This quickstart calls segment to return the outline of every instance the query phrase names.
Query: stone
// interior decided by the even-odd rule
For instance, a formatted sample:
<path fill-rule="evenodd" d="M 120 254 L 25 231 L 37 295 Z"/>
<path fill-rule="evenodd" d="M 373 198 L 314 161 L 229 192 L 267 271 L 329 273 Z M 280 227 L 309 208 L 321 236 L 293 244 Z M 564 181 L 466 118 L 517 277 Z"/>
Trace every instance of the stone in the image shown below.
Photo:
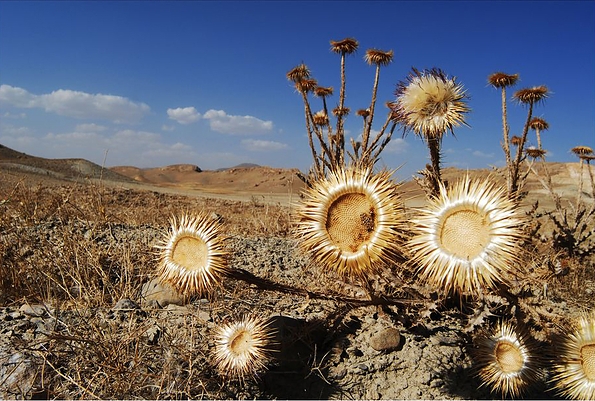
<path fill-rule="evenodd" d="M 156 303 L 159 307 L 163 308 L 170 304 L 182 306 L 186 304 L 186 297 L 176 291 L 170 284 L 162 283 L 156 279 L 152 279 L 143 285 L 141 291 L 141 303 L 150 306 Z"/>
<path fill-rule="evenodd" d="M 8 355 L 3 355 L 0 358 L 0 399 L 14 399 L 29 395 L 32 391 L 37 373 L 37 366 L 31 359 L 19 352 Z"/>
<path fill-rule="evenodd" d="M 397 329 L 393 328 L 388 328 L 380 331 L 374 335 L 370 339 L 370 345 L 374 350 L 379 351 L 393 351 L 398 349 L 401 345 L 401 337 L 400 333 Z"/>
<path fill-rule="evenodd" d="M 34 304 L 24 303 L 19 309 L 20 312 L 26 315 L 34 317 L 41 317 L 45 315 L 47 311 L 47 307 L 45 305 L 41 304 Z"/>
<path fill-rule="evenodd" d="M 135 302 L 131 300 L 126 298 L 121 298 L 123 299 L 118 300 L 114 307 L 113 308 L 114 311 L 131 311 L 137 309 L 139 309 L 139 307 Z"/>

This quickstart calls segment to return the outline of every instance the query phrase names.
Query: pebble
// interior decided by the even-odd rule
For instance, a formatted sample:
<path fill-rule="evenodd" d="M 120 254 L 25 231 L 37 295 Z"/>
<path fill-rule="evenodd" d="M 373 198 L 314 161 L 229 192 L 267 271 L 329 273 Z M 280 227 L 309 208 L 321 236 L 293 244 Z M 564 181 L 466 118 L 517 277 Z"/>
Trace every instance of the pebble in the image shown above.
<path fill-rule="evenodd" d="M 132 310 L 139 309 L 139 307 L 135 302 L 131 300 L 126 298 L 121 298 L 123 299 L 118 300 L 114 307 L 113 306 L 113 310 L 121 310 L 119 311 L 126 310 Z"/>
<path fill-rule="evenodd" d="M 186 304 L 186 297 L 180 294 L 169 284 L 160 282 L 156 279 L 153 279 L 143 285 L 141 291 L 141 297 L 142 303 L 150 306 L 156 303 L 158 307 L 164 308 L 170 304 L 182 306 Z"/>
<path fill-rule="evenodd" d="M 374 350 L 379 351 L 392 351 L 398 349 L 401 344 L 401 337 L 400 333 L 397 329 L 393 328 L 388 328 L 380 331 L 374 335 L 370 339 L 370 345 Z"/>
<path fill-rule="evenodd" d="M 34 317 L 41 317 L 45 315 L 47 311 L 47 309 L 45 305 L 41 304 L 34 304 L 24 303 L 19 309 L 20 312 L 26 315 Z"/>

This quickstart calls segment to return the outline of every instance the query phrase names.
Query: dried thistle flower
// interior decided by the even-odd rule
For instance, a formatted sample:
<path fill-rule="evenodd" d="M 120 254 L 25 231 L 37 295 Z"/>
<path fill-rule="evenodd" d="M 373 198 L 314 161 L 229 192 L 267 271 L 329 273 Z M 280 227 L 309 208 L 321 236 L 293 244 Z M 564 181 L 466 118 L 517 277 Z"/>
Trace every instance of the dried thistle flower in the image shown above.
<path fill-rule="evenodd" d="M 358 41 L 353 38 L 348 38 L 338 41 L 330 40 L 331 46 L 331 51 L 340 54 L 350 54 L 356 51 L 359 45 Z"/>
<path fill-rule="evenodd" d="M 525 104 L 536 104 L 545 100 L 549 95 L 549 89 L 544 85 L 529 88 L 521 89 L 513 94 L 513 98 L 519 102 Z"/>
<path fill-rule="evenodd" d="M 239 320 L 224 324 L 217 328 L 215 334 L 214 363 L 221 375 L 242 379 L 246 376 L 255 376 L 265 368 L 272 351 L 270 347 L 274 333 L 270 326 L 270 322 L 254 316 L 243 316 Z"/>
<path fill-rule="evenodd" d="M 346 107 L 340 108 L 342 107 L 337 107 L 332 110 L 333 114 L 337 117 L 343 117 L 348 115 L 350 111 L 350 108 Z"/>
<path fill-rule="evenodd" d="M 385 171 L 375 174 L 368 170 L 349 168 L 329 173 L 329 177 L 317 181 L 307 191 L 297 210 L 298 219 L 296 233 L 303 249 L 311 254 L 314 261 L 321 265 L 323 269 L 335 271 L 342 277 L 364 277 L 378 270 L 381 265 L 391 262 L 399 252 L 400 227 L 403 216 L 401 202 L 397 195 L 396 186 L 390 178 L 391 172 Z"/>
<path fill-rule="evenodd" d="M 580 145 L 582 146 L 577 146 L 572 148 L 571 151 L 576 155 L 580 157 L 580 156 L 585 155 L 589 155 L 593 153 L 593 149 L 591 147 L 587 146 L 584 146 Z"/>
<path fill-rule="evenodd" d="M 481 386 L 488 386 L 492 392 L 497 392 L 505 396 L 516 398 L 531 385 L 537 382 L 540 377 L 540 369 L 542 362 L 538 355 L 536 342 L 530 337 L 526 329 L 519 329 L 509 322 L 500 322 L 493 332 L 482 335 L 477 341 L 477 348 L 474 353 L 474 357 L 479 376 L 482 382 Z"/>
<path fill-rule="evenodd" d="M 508 74 L 501 72 L 496 72 L 488 77 L 488 83 L 492 85 L 493 87 L 498 88 L 503 88 L 515 85 L 519 78 L 519 74 Z"/>
<path fill-rule="evenodd" d="M 324 111 L 319 111 L 313 115 L 313 121 L 315 125 L 320 126 L 324 126 L 328 125 L 329 121 L 328 116 Z"/>
<path fill-rule="evenodd" d="M 178 220 L 175 216 L 171 220 L 171 230 L 155 247 L 159 249 L 159 264 L 157 275 L 160 281 L 169 283 L 183 295 L 208 294 L 214 286 L 219 284 L 228 267 L 228 253 L 225 249 L 225 242 L 227 238 L 222 234 L 220 222 L 205 214 L 191 215 L 185 214 Z"/>
<path fill-rule="evenodd" d="M 516 135 L 511 138 L 511 144 L 514 146 L 519 146 L 521 144 L 522 138 Z"/>
<path fill-rule="evenodd" d="M 430 199 L 428 206 L 418 211 L 418 216 L 412 220 L 415 234 L 408 244 L 414 262 L 422 279 L 427 281 L 434 287 L 449 293 L 471 293 L 476 295 L 486 288 L 495 288 L 497 284 L 506 281 L 505 274 L 511 270 L 520 257 L 522 232 L 521 227 L 521 218 L 516 206 L 505 194 L 503 188 L 499 188 L 488 180 L 471 180 L 468 176 L 454 183 L 448 190 L 440 183 L 440 195 Z"/>
<path fill-rule="evenodd" d="M 385 66 L 391 63 L 393 58 L 393 50 L 388 51 L 384 51 L 376 49 L 368 49 L 364 58 L 368 64 L 373 65 Z"/>
<path fill-rule="evenodd" d="M 595 313 L 591 312 L 588 314 L 584 314 L 575 321 L 573 330 L 561 337 L 560 342 L 560 349 L 558 353 L 558 358 L 552 380 L 555 384 L 555 388 L 561 395 L 575 399 L 595 400 Z"/>
<path fill-rule="evenodd" d="M 368 117 L 370 114 L 370 110 L 368 109 L 358 109 L 356 113 L 357 115 L 363 117 L 364 119 Z"/>
<path fill-rule="evenodd" d="M 530 147 L 525 149 L 525 153 L 530 157 L 534 159 L 544 157 L 547 152 L 546 150 L 533 147 Z"/>
<path fill-rule="evenodd" d="M 327 97 L 332 95 L 333 93 L 333 88 L 331 87 L 319 87 L 321 86 L 314 88 L 314 95 L 318 97 Z"/>
<path fill-rule="evenodd" d="M 411 130 L 424 139 L 433 137 L 440 138 L 448 131 L 452 131 L 455 126 L 465 125 L 465 113 L 470 111 L 466 103 L 468 97 L 462 85 L 457 83 L 455 78 L 448 78 L 445 73 L 438 69 L 420 71 L 414 68 L 406 80 L 397 84 L 396 101 L 392 103 L 396 122 L 400 123 L 407 129 Z"/>
<path fill-rule="evenodd" d="M 529 123 L 529 127 L 535 130 L 537 130 L 541 131 L 549 129 L 549 124 L 543 119 L 539 117 L 533 117 L 530 121 Z"/>
<path fill-rule="evenodd" d="M 301 79 L 300 81 L 296 82 L 296 88 L 299 92 L 306 93 L 313 92 L 317 86 L 318 84 L 316 80 L 314 79 Z"/>
<path fill-rule="evenodd" d="M 286 75 L 289 80 L 296 83 L 302 81 L 302 80 L 310 78 L 310 71 L 306 65 L 304 64 L 300 64 L 289 71 Z"/>

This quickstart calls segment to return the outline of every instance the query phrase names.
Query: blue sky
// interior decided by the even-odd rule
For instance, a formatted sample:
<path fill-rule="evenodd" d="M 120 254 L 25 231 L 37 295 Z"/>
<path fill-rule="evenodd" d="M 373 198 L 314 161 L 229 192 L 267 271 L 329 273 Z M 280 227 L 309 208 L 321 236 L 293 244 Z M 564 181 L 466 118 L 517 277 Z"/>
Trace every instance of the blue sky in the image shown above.
<path fill-rule="evenodd" d="M 276 167 L 296 167 L 306 172 L 311 164 L 301 98 L 286 78 L 287 71 L 304 61 L 322 86 L 340 87 L 339 57 L 330 51 L 329 41 L 353 37 L 361 43 L 358 52 L 347 59 L 347 106 L 354 110 L 368 107 L 375 70 L 362 60 L 367 48 L 394 50 L 394 61 L 381 71 L 375 129 L 379 129 L 386 115 L 385 102 L 394 99 L 395 84 L 406 78 L 411 68 L 440 68 L 466 87 L 469 97 L 468 127 L 455 128 L 456 137 L 444 137 L 444 166 L 480 168 L 503 164 L 500 92 L 486 84 L 492 72 L 520 73 L 520 82 L 510 91 L 546 84 L 552 95 L 533 111 L 551 126 L 542 136 L 550 161 L 577 161 L 569 149 L 577 145 L 595 146 L 595 1 L 406 1 L 324 2 L 254 1 L 20 2 L 0 2 L 0 143 L 25 153 L 48 158 L 83 158 L 102 164 L 107 151 L 106 165 L 154 167 L 188 162 L 209 170 L 247 162 Z M 403 165 L 397 175 L 406 180 L 429 161 L 425 145 L 414 134 L 396 136 L 384 152 L 379 165 L 394 168 Z M 526 115 L 526 108 L 509 101 L 511 135 L 520 134 Z M 358 137 L 362 123 L 354 112 L 347 120 L 347 137 Z M 336 95 L 329 104 L 339 102 Z"/>

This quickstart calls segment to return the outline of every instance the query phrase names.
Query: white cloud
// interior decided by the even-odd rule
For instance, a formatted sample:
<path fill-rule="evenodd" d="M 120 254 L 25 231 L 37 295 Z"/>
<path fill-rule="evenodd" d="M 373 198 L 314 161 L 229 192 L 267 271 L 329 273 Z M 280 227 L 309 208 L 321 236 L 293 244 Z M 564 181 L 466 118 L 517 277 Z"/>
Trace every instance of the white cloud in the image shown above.
<path fill-rule="evenodd" d="M 75 131 L 80 132 L 101 132 L 106 131 L 107 127 L 93 123 L 89 123 L 87 124 L 78 124 L 75 129 Z"/>
<path fill-rule="evenodd" d="M 250 151 L 276 151 L 286 149 L 288 148 L 288 145 L 283 143 L 273 141 L 259 140 L 248 139 L 240 141 L 243 147 Z"/>
<path fill-rule="evenodd" d="M 169 125 L 163 124 L 161 128 L 162 131 L 166 131 L 169 132 L 174 131 L 175 127 L 173 125 Z"/>
<path fill-rule="evenodd" d="M 390 142 L 387 144 L 383 151 L 388 153 L 399 154 L 403 154 L 407 152 L 409 148 L 409 144 L 402 138 L 391 138 Z"/>
<path fill-rule="evenodd" d="M 2 116 L 3 118 L 12 119 L 22 119 L 26 118 L 26 114 L 25 113 L 21 113 L 15 114 L 9 112 L 5 112 Z"/>
<path fill-rule="evenodd" d="M 41 108 L 48 112 L 64 116 L 82 119 L 99 119 L 111 121 L 117 123 L 133 123 L 137 122 L 150 111 L 149 105 L 135 102 L 121 96 L 98 94 L 93 94 L 77 91 L 60 89 L 47 94 L 38 95 L 32 94 L 24 89 L 4 84 L 0 86 L 0 104 L 6 104 L 20 108 Z"/>
<path fill-rule="evenodd" d="M 198 121 L 201 117 L 201 116 L 194 107 L 187 107 L 183 108 L 178 108 L 174 109 L 170 108 L 167 111 L 168 117 L 173 120 L 177 121 L 178 123 L 186 125 Z"/>
<path fill-rule="evenodd" d="M 484 158 L 492 158 L 496 155 L 493 153 L 487 153 L 477 150 L 472 152 L 473 156 Z"/>
<path fill-rule="evenodd" d="M 228 115 L 224 110 L 217 110 L 209 109 L 202 117 L 209 120 L 210 128 L 214 131 L 226 134 L 238 135 L 261 134 L 266 133 L 271 131 L 273 127 L 272 121 L 264 121 L 252 116 L 246 116 Z"/>

